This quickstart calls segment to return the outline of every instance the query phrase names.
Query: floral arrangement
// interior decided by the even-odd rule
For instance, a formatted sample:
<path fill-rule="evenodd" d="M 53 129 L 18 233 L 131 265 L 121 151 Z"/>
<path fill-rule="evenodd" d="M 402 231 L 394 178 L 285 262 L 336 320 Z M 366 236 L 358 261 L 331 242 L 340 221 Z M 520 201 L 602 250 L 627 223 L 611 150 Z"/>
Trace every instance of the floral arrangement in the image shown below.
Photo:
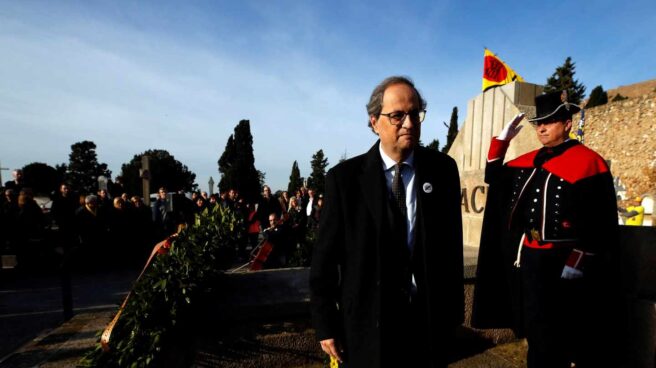
<path fill-rule="evenodd" d="M 204 291 L 208 290 L 234 258 L 238 245 L 245 240 L 242 229 L 244 225 L 243 218 L 239 212 L 220 206 L 216 206 L 197 215 L 194 224 L 183 228 L 175 235 L 163 242 L 159 243 L 141 275 L 137 280 L 112 324 L 103 335 L 103 340 L 107 334 L 106 344 L 99 344 L 80 361 L 81 366 L 104 367 L 142 367 L 171 365 L 164 353 L 185 340 L 185 327 L 190 321 L 195 304 Z"/>

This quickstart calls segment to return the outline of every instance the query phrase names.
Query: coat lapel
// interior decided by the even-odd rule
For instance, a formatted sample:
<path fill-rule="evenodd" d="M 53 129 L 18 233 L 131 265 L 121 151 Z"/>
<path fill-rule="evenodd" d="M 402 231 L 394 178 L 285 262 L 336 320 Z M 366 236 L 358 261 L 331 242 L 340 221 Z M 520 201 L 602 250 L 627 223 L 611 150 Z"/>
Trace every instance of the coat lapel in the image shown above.
<path fill-rule="evenodd" d="M 381 234 L 384 216 L 386 213 L 387 195 L 387 186 L 383 171 L 383 166 L 378 147 L 379 142 L 378 140 L 367 153 L 365 161 L 359 182 L 361 186 L 362 197 L 371 213 L 375 223 L 377 234 Z"/>
<path fill-rule="evenodd" d="M 434 205 L 435 201 L 428 201 L 427 196 L 435 195 L 435 193 L 438 189 L 439 184 L 431 173 L 435 172 L 434 168 L 431 168 L 422 149 L 418 147 L 415 151 L 415 179 L 417 206 L 416 212 L 415 235 L 415 243 L 414 247 L 413 258 L 421 263 L 421 259 L 426 258 L 426 252 L 432 251 L 426 248 L 426 219 L 428 214 L 435 210 Z M 432 188 L 424 190 L 424 184 L 428 184 Z M 431 203 L 430 207 L 426 203 Z M 414 258 L 419 256 L 419 259 Z"/>

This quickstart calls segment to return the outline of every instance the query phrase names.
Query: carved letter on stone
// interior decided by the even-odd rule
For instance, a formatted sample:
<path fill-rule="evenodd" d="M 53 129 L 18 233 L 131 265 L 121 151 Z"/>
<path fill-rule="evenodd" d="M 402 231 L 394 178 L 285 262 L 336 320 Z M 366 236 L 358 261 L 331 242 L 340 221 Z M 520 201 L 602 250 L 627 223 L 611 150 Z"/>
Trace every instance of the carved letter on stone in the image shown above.
<path fill-rule="evenodd" d="M 461 190 L 461 205 L 464 206 L 464 212 L 468 213 L 470 212 L 469 207 L 468 199 L 467 195 L 467 191 L 466 187 L 463 187 Z"/>
<path fill-rule="evenodd" d="M 479 208 L 476 204 L 476 195 L 478 190 L 482 193 L 480 194 L 485 194 L 485 187 L 483 186 L 477 186 L 473 189 L 471 197 L 471 205 L 472 209 L 475 213 L 479 213 L 483 212 L 485 207 L 483 206 Z"/>

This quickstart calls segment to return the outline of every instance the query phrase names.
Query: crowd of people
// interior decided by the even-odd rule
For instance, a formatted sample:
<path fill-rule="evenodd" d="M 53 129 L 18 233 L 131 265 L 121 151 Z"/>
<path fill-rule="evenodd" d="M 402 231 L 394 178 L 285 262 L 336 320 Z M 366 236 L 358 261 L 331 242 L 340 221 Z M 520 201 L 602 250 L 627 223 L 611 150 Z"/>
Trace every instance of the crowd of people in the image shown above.
<path fill-rule="evenodd" d="M 300 188 L 291 196 L 285 191 L 272 194 L 270 187 L 265 184 L 261 196 L 253 200 L 247 200 L 241 197 L 237 189 L 209 195 L 205 192 L 192 192 L 189 197 L 182 191 L 174 193 L 168 192 L 166 188 L 159 188 L 156 199 L 148 206 L 141 197 L 124 193 L 110 193 L 104 188 L 93 194 L 76 193 L 68 183 L 62 183 L 56 193 L 52 193 L 50 207 L 38 205 L 32 190 L 24 185 L 21 170 L 15 170 L 11 181 L 5 183 L 0 201 L 0 249 L 2 253 L 16 255 L 16 268 L 57 267 L 67 258 L 74 267 L 87 268 L 100 265 L 115 266 L 144 264 L 154 244 L 177 231 L 179 225 L 192 223 L 196 214 L 220 206 L 232 209 L 243 219 L 241 229 L 246 240 L 235 252 L 239 260 L 247 261 L 252 251 L 266 239 L 275 246 L 267 266 L 272 267 L 283 266 L 289 263 L 293 253 L 304 244 L 309 229 L 313 231 L 317 229 L 323 199 L 311 189 Z"/>
<path fill-rule="evenodd" d="M 309 259 L 297 259 L 292 261 L 293 255 L 299 253 L 306 254 L 305 258 L 309 258 L 309 251 L 302 250 L 307 244 L 308 235 L 313 237 L 318 227 L 323 201 L 323 195 L 316 195 L 315 190 L 302 187 L 295 191 L 294 195 L 289 195 L 288 191 L 279 191 L 274 195 L 268 185 L 264 185 L 261 196 L 256 200 L 248 201 L 241 197 L 237 189 L 231 189 L 222 193 L 209 195 L 205 192 L 194 192 L 191 196 L 191 202 L 196 213 L 219 206 L 230 208 L 242 216 L 244 223 L 242 230 L 247 241 L 237 250 L 237 255 L 240 260 L 247 260 L 254 255 L 249 254 L 261 243 L 266 240 L 273 245 L 273 250 L 267 261 L 266 267 L 279 267 L 289 265 L 308 265 Z M 154 205 L 156 217 L 165 218 L 165 199 L 166 192 L 161 188 L 159 194 L 159 199 Z M 176 223 L 173 219 L 169 223 Z"/>
<path fill-rule="evenodd" d="M 70 265 L 79 268 L 90 268 L 98 266 L 130 265 L 141 261 L 156 238 L 150 209 L 139 196 L 128 197 L 126 194 L 112 198 L 106 190 L 100 190 L 95 194 L 76 194 L 68 184 L 64 183 L 60 185 L 57 192 L 50 196 L 50 204 L 39 205 L 31 188 L 24 187 L 20 180 L 21 174 L 19 169 L 14 181 L 6 183 L 2 191 L 4 196 L 0 201 L 0 248 L 3 254 L 16 255 L 15 266 L 19 269 L 49 269 L 60 267 L 64 260 L 71 260 Z"/>

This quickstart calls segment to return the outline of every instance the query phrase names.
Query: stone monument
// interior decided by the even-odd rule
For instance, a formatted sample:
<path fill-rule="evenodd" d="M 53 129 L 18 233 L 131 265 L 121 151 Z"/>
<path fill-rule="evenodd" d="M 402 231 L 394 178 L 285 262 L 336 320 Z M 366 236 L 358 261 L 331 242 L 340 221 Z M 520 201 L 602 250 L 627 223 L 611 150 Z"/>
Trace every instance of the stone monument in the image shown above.
<path fill-rule="evenodd" d="M 524 112 L 528 118 L 535 114 L 535 107 L 534 100 L 535 96 L 542 93 L 542 86 L 524 82 L 513 82 L 506 85 L 488 90 L 480 94 L 468 102 L 465 122 L 458 134 L 448 154 L 456 160 L 461 178 L 461 199 L 463 222 L 463 239 L 466 251 L 476 249 L 476 254 L 479 246 L 481 228 L 486 198 L 487 186 L 484 182 L 484 173 L 489 145 L 492 137 L 498 135 L 507 122 L 511 120 L 517 113 Z M 524 153 L 540 147 L 540 144 L 526 119 L 521 124 L 526 126 L 514 140 L 507 153 L 506 160 L 510 160 Z"/>

